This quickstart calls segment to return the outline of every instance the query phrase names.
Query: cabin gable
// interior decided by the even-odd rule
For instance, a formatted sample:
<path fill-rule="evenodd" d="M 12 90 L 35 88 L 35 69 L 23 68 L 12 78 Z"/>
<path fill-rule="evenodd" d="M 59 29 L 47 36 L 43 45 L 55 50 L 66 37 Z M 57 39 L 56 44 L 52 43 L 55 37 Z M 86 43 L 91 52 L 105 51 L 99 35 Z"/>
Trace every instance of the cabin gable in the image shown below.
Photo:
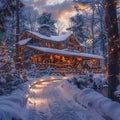
<path fill-rule="evenodd" d="M 75 50 L 81 52 L 83 52 L 83 47 L 82 49 L 83 45 L 82 47 L 79 42 L 74 36 L 75 35 L 71 35 L 66 41 L 66 48 L 70 49 L 68 50 L 73 50 L 74 51 Z"/>

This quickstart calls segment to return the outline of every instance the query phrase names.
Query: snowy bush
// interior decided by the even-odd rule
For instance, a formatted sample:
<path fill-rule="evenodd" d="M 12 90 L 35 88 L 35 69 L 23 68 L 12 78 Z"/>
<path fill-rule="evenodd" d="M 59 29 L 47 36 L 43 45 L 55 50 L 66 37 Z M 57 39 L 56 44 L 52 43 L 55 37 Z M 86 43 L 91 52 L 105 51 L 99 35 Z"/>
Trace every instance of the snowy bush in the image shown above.
<path fill-rule="evenodd" d="M 85 79 L 81 77 L 77 76 L 78 77 L 75 77 L 68 79 L 69 82 L 75 85 L 79 88 L 81 89 L 86 87 L 87 83 L 86 79 Z"/>
<path fill-rule="evenodd" d="M 120 85 L 118 85 L 117 89 L 114 94 L 115 94 L 115 95 L 120 101 Z"/>
<path fill-rule="evenodd" d="M 93 78 L 94 84 L 93 83 L 94 87 L 93 85 L 94 88 L 99 88 L 106 87 L 108 83 L 107 82 L 106 76 L 103 74 L 94 74 Z"/>
<path fill-rule="evenodd" d="M 6 79 L 1 76 L 0 77 L 0 84 L 5 84 L 6 83 Z"/>
<path fill-rule="evenodd" d="M 11 59 L 10 55 L 8 59 L 8 54 L 7 57 L 5 60 L 6 60 L 5 63 L 1 63 L 0 61 L 0 89 L 1 87 L 0 91 L 0 95 L 9 93 L 10 92 L 15 89 L 16 89 L 17 85 L 19 85 L 21 83 L 26 82 L 24 80 L 20 78 L 19 71 L 15 68 L 15 64 L 12 58 Z"/>
<path fill-rule="evenodd" d="M 78 88 L 82 89 L 87 87 L 96 89 L 101 88 L 105 86 L 107 86 L 107 81 L 105 77 L 106 76 L 102 74 L 98 74 L 89 73 L 82 75 L 75 75 L 73 78 L 69 78 L 68 81 L 73 84 L 77 86 Z"/>
<path fill-rule="evenodd" d="M 1 95 L 5 92 L 3 88 L 0 88 L 0 95 Z"/>
<path fill-rule="evenodd" d="M 120 102 L 120 75 L 118 75 L 119 85 L 118 85 L 116 90 L 114 94 L 115 94 L 115 95 L 118 99 Z"/>
<path fill-rule="evenodd" d="M 24 82 L 25 82 L 25 80 L 20 78 L 20 75 L 19 77 L 18 73 L 11 74 L 7 73 L 5 76 L 1 76 L 0 79 L 0 89 L 1 87 L 0 91 L 0 95 L 5 94 L 6 94 L 17 88 L 18 85 Z"/>

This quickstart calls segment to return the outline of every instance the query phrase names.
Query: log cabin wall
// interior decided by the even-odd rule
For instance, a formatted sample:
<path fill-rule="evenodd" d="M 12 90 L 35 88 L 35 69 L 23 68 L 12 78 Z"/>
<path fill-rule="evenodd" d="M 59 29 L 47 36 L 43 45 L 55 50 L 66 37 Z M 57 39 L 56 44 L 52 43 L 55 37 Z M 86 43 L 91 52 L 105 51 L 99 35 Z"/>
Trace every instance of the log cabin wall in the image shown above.
<path fill-rule="evenodd" d="M 72 36 L 66 40 L 66 48 L 68 48 L 70 50 L 76 50 L 82 52 L 83 52 L 83 49 L 79 42 Z"/>
<path fill-rule="evenodd" d="M 81 57 L 77 56 L 64 55 L 56 54 L 41 52 L 41 51 L 29 48 L 25 45 L 24 46 L 20 46 L 20 51 L 23 58 L 23 63 L 27 63 L 27 64 L 29 63 L 33 64 L 31 63 L 40 64 L 56 64 L 60 63 L 70 65 L 73 67 L 70 69 L 75 69 L 80 72 L 83 71 L 80 69 L 83 69 L 83 65 L 85 64 L 85 61 L 89 61 L 94 62 L 94 60 L 90 58 Z M 25 32 L 21 38 L 21 40 L 24 39 L 28 38 L 32 38 L 32 40 L 30 40 L 28 45 L 30 45 L 42 47 L 52 48 L 62 50 L 62 49 L 66 49 L 66 48 L 73 52 L 73 51 L 77 51 L 77 53 L 82 52 L 83 52 L 83 46 L 76 40 L 74 36 L 70 36 L 70 37 L 63 41 L 57 42 L 59 41 L 48 40 L 42 39 L 37 36 L 34 35 L 28 32 Z M 96 69 L 95 65 L 93 65 L 92 64 L 91 69 L 92 67 Z"/>
<path fill-rule="evenodd" d="M 28 38 L 27 37 L 27 32 L 25 32 L 20 38 L 20 40 Z"/>
<path fill-rule="evenodd" d="M 80 73 L 82 73 L 84 69 L 88 69 L 86 70 L 97 72 L 98 68 L 99 70 L 100 64 L 100 60 L 98 59 L 93 59 L 82 57 L 76 57 L 78 56 L 74 57 L 74 56 L 63 55 L 48 53 L 41 52 L 37 50 L 29 48 L 26 48 L 23 53 L 24 64 L 23 64 L 25 69 L 27 65 L 31 66 L 32 63 L 36 64 L 40 69 L 41 65 L 40 67 L 41 64 L 43 69 L 43 67 L 47 68 L 50 64 L 50 66 L 55 67 L 56 65 L 60 67 L 60 66 L 63 67 L 63 65 L 71 67 L 70 69 L 75 72 Z"/>

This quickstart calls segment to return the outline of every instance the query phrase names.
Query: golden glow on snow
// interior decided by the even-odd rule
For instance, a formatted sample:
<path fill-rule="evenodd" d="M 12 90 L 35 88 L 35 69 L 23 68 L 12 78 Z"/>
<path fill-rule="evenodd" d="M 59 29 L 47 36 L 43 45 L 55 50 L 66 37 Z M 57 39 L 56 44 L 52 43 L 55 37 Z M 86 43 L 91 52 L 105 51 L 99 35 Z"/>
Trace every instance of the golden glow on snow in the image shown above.
<path fill-rule="evenodd" d="M 65 77 L 67 76 L 63 77 L 59 76 L 46 76 L 44 77 L 39 79 L 35 81 L 28 86 L 29 92 L 25 97 L 27 101 L 27 108 L 33 108 L 35 107 L 37 109 L 41 108 L 44 109 L 43 106 L 44 108 L 47 104 L 48 106 L 48 102 L 47 99 L 44 95 L 44 93 L 47 89 L 48 85 L 51 85 L 52 83 L 61 82 L 60 80 L 65 80 L 70 76 Z M 52 97 L 50 94 L 49 98 L 49 100 L 51 96 Z M 49 91 L 48 92 L 49 94 Z"/>
<path fill-rule="evenodd" d="M 38 107 L 42 104 L 44 103 L 45 105 L 45 100 L 44 99 L 36 98 L 28 98 L 29 105 L 27 106 L 29 107 L 33 105 L 36 105 L 36 108 L 38 105 Z"/>
<path fill-rule="evenodd" d="M 45 79 L 40 79 L 41 82 L 45 81 Z"/>
<path fill-rule="evenodd" d="M 55 80 L 55 77 L 51 76 L 50 79 L 51 80 Z"/>
<path fill-rule="evenodd" d="M 39 94 L 41 91 L 41 89 L 39 89 L 31 88 L 30 91 L 32 93 Z"/>
<path fill-rule="evenodd" d="M 43 82 L 42 85 L 47 85 L 51 82 Z"/>

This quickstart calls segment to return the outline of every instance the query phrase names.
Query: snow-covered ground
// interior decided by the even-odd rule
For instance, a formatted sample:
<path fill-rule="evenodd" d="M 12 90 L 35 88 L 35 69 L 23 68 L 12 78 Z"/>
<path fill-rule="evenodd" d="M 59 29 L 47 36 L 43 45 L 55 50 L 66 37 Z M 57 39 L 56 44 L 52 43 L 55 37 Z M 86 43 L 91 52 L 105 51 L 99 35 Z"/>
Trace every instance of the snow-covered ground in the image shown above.
<path fill-rule="evenodd" d="M 90 89 L 82 90 L 79 89 L 68 82 L 65 80 L 71 77 L 75 77 L 72 75 L 64 77 L 62 76 L 46 76 L 42 77 L 39 79 L 29 79 L 29 81 L 19 86 L 20 87 L 9 96 L 4 96 L 0 98 L 0 119 L 3 120 L 12 120 L 13 118 L 16 120 L 108 120 L 109 117 L 113 120 L 120 120 L 116 118 L 120 118 L 120 114 L 118 114 L 120 110 L 120 105 L 116 103 L 113 103 L 116 107 L 112 106 L 112 103 L 113 102 L 107 99 L 107 101 L 103 96 L 98 94 Z M 97 101 L 99 97 L 102 102 L 101 104 L 99 100 L 100 105 L 104 104 L 103 108 L 101 108 L 99 112 L 98 110 L 100 106 L 97 106 Z M 113 108 L 114 112 L 111 114 L 112 110 L 108 112 L 105 111 L 107 111 L 109 107 L 108 107 L 110 104 Z M 109 105 L 104 103 L 109 102 Z M 104 109 L 104 106 L 106 106 L 106 109 Z M 103 109 L 103 113 L 101 113 L 102 111 Z M 87 98 L 88 95 L 88 100 Z M 103 99 L 104 101 L 101 100 Z M 112 118 L 110 117 L 113 116 Z"/>
<path fill-rule="evenodd" d="M 66 96 L 68 92 L 73 96 L 75 101 L 86 108 L 87 109 L 95 111 L 105 118 L 107 120 L 119 120 L 120 118 L 120 104 L 111 100 L 111 99 L 105 97 L 101 94 L 97 92 L 92 89 L 88 88 L 86 88 L 82 90 L 79 90 L 76 88 L 77 87 L 70 84 L 69 85 L 67 81 L 66 80 L 63 84 L 62 82 L 62 88 L 66 90 L 63 90 L 66 92 Z"/>
<path fill-rule="evenodd" d="M 72 96 L 73 94 L 70 95 L 69 92 L 67 95 L 70 97 L 66 97 L 66 93 L 63 91 L 66 89 L 62 89 L 62 85 L 63 81 L 61 81 L 61 77 L 59 75 L 59 78 L 54 76 L 48 78 L 47 77 L 43 78 L 40 79 L 40 82 L 38 81 L 37 83 L 33 83 L 33 84 L 30 88 L 29 95 L 26 107 L 27 108 L 26 115 L 26 120 L 81 120 L 79 119 L 84 120 L 104 120 L 98 113 L 94 111 L 90 111 L 82 106 L 76 103 Z M 43 79 L 47 82 L 41 82 Z M 65 77 L 62 77 L 62 79 L 65 79 Z"/>

